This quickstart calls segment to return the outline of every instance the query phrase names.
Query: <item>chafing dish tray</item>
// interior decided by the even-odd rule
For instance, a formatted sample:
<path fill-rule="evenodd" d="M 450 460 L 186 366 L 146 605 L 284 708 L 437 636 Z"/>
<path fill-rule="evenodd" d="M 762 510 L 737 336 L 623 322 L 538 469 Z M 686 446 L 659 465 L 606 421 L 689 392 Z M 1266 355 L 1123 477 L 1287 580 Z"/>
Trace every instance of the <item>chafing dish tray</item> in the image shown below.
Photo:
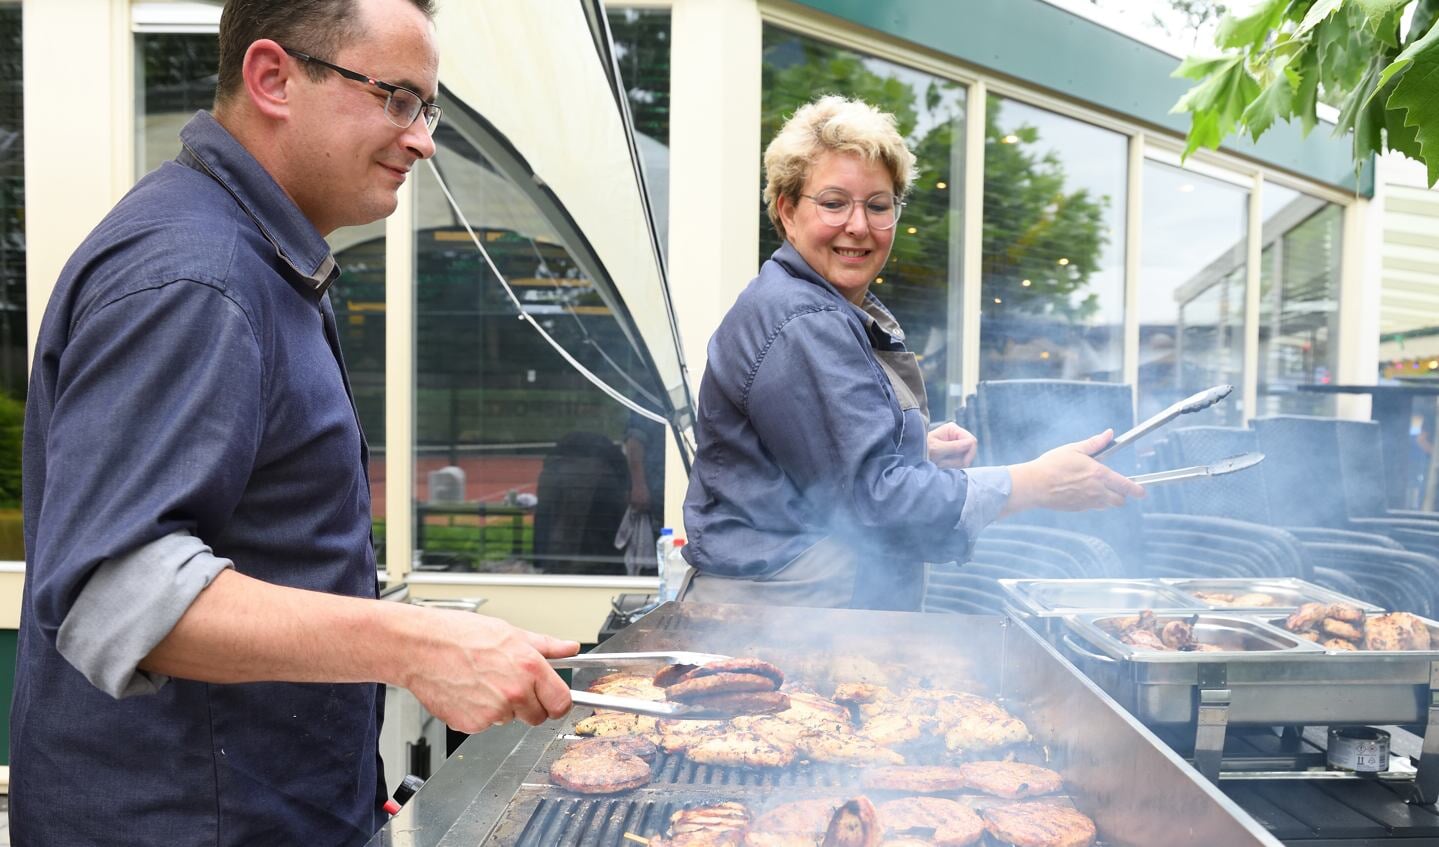
<path fill-rule="evenodd" d="M 1097 621 L 1116 616 L 1111 613 L 1072 616 L 1066 619 L 1068 630 L 1059 637 L 1060 649 L 1085 673 L 1141 721 L 1150 725 L 1195 725 L 1195 764 L 1204 775 L 1217 779 L 1227 724 L 1274 726 L 1424 724 L 1426 744 L 1417 779 L 1418 794 L 1430 803 L 1439 793 L 1439 744 L 1439 705 L 1439 669 L 1439 650 L 1390 653 L 1330 652 L 1274 626 L 1264 615 L 1238 613 L 1200 613 L 1196 634 L 1208 627 L 1221 627 L 1246 642 L 1270 648 L 1246 651 L 1172 653 L 1140 650 L 1123 643 L 1099 627 Z"/>
<path fill-rule="evenodd" d="M 1200 609 L 1205 608 L 1198 600 L 1157 580 L 1135 579 L 1000 579 L 1000 583 L 1011 600 L 1010 607 L 1018 615 L 1029 618 L 1056 619 L 1082 612 L 1114 610 L 1143 610 Z"/>
<path fill-rule="evenodd" d="M 1003 702 L 1028 724 L 1036 748 L 1064 776 L 1066 795 L 1056 802 L 1068 803 L 1096 819 L 1102 847 L 1214 847 L 1281 847 L 1280 843 L 1075 669 L 1025 623 L 995 617 L 669 603 L 602 644 L 599 651 L 686 649 L 766 658 L 822 691 L 840 680 L 917 678 L 929 685 L 970 684 Z M 549 783 L 548 763 L 572 741 L 572 722 L 589 714 L 581 708 L 566 720 L 528 729 L 498 755 L 484 756 L 487 732 L 469 738 L 369 844 L 375 847 L 631 847 L 625 833 L 646 839 L 660 833 L 670 812 L 678 807 L 732 800 L 762 808 L 781 798 L 861 794 L 858 769 L 838 766 L 761 769 L 729 768 L 658 758 L 650 786 L 606 797 L 580 797 Z M 576 675 L 576 686 L 587 684 L 588 672 Z"/>
<path fill-rule="evenodd" d="M 1311 602 L 1334 603 L 1345 603 L 1367 611 L 1379 611 L 1379 607 L 1301 579 L 1293 578 L 1270 578 L 1262 579 L 1240 578 L 1208 579 L 1180 578 L 1167 578 L 1160 581 L 1201 607 L 1229 611 L 1255 610 L 1264 612 L 1296 609 L 1302 604 Z M 1234 601 L 1199 597 L 1196 592 L 1212 595 L 1231 595 Z M 1257 594 L 1273 598 L 1273 603 L 1254 602 Z"/>

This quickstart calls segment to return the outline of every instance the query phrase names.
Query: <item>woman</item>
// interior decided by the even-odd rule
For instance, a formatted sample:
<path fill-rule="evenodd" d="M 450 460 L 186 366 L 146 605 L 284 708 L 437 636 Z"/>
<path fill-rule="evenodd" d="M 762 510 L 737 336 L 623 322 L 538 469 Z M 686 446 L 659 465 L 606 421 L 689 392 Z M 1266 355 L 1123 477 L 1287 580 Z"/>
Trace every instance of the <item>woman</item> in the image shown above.
<path fill-rule="evenodd" d="M 889 255 L 915 161 L 888 115 L 860 102 L 829 95 L 798 110 L 764 153 L 768 215 L 784 242 L 737 300 L 710 341 L 696 428 L 698 450 L 685 503 L 686 558 L 696 569 L 684 597 L 689 600 L 839 607 L 918 609 L 923 587 L 924 561 L 966 560 L 977 532 L 1000 515 L 1037 507 L 1072 510 L 1118 506 L 1144 489 L 1089 457 L 1112 439 L 1110 431 L 1011 467 L 966 469 L 977 449 L 974 437 L 951 422 L 930 432 L 924 384 L 897 322 L 869 289 Z"/>

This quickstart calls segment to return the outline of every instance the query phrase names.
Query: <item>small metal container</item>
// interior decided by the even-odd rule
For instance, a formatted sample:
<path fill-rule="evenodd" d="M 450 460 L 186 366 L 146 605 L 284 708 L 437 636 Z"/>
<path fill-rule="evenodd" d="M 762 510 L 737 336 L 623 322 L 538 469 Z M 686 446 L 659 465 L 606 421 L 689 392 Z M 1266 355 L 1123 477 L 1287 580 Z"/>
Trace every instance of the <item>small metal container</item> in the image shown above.
<path fill-rule="evenodd" d="M 1055 637 L 1064 629 L 1063 619 L 1068 616 L 1086 612 L 1157 610 L 1199 610 L 1204 608 L 1197 600 L 1156 580 L 1128 579 L 1001 579 L 1000 583 L 1008 596 L 1008 608 L 1015 616 L 1032 622 L 1038 629 Z"/>
<path fill-rule="evenodd" d="M 1366 726 L 1351 727 L 1330 727 L 1328 732 L 1327 760 L 1329 769 L 1364 774 L 1376 774 L 1387 771 L 1389 766 L 1389 746 L 1390 734 L 1386 731 Z"/>

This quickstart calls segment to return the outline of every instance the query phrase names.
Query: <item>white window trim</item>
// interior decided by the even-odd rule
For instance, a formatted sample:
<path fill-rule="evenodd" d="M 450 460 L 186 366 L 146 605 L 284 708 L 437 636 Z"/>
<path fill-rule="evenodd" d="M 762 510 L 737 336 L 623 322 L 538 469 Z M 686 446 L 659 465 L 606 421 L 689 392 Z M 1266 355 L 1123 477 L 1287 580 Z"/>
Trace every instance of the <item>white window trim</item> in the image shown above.
<path fill-rule="evenodd" d="M 148 34 L 163 33 L 175 34 L 217 33 L 222 10 L 218 5 L 190 0 L 186 2 L 136 2 L 131 7 L 131 32 Z"/>

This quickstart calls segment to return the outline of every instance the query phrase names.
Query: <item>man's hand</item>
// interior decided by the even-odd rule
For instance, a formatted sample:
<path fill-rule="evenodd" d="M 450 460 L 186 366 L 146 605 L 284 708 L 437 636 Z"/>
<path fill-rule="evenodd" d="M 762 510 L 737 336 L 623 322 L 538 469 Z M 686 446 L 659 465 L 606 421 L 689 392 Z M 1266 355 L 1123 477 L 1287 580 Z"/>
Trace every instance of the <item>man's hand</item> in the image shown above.
<path fill-rule="evenodd" d="M 650 491 L 642 476 L 635 478 L 630 489 L 628 505 L 637 512 L 647 511 L 650 507 L 651 499 Z"/>
<path fill-rule="evenodd" d="M 1010 514 L 1032 508 L 1046 508 L 1061 511 L 1079 511 L 1123 506 L 1127 497 L 1142 498 L 1147 495 L 1144 488 L 1091 457 L 1113 439 L 1113 430 L 1107 430 L 1091 438 L 1052 449 L 1036 459 L 1011 467 L 1012 492 L 1003 514 Z"/>
<path fill-rule="evenodd" d="M 430 712 L 461 732 L 474 733 L 516 718 L 532 725 L 565 715 L 572 705 L 568 687 L 545 660 L 576 655 L 580 644 L 521 629 L 500 620 L 468 612 L 445 610 L 425 610 L 423 621 L 428 633 L 426 649 L 414 659 L 405 685 Z"/>
<path fill-rule="evenodd" d="M 977 440 L 975 436 L 952 421 L 947 421 L 930 431 L 927 438 L 929 460 L 941 468 L 962 469 L 969 467 L 977 456 Z"/>

